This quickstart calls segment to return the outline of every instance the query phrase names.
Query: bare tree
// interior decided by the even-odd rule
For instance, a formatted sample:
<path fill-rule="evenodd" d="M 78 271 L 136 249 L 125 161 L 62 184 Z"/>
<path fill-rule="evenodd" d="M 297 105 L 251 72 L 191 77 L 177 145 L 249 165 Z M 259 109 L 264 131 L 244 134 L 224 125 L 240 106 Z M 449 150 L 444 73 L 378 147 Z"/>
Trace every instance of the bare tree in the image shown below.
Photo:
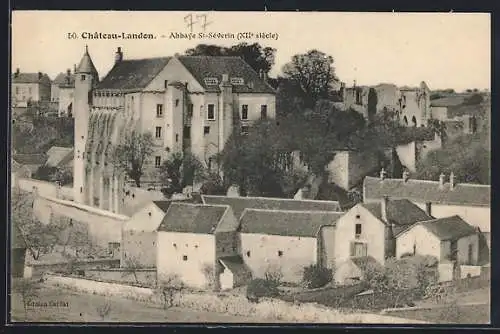
<path fill-rule="evenodd" d="M 174 274 L 161 275 L 161 278 L 157 283 L 157 290 L 160 295 L 161 299 L 164 309 L 168 309 L 174 305 L 174 298 L 176 293 L 181 293 L 184 288 L 184 286 L 178 275 Z"/>
<path fill-rule="evenodd" d="M 102 320 L 104 321 L 106 317 L 110 314 L 111 310 L 111 302 L 108 300 L 106 300 L 105 303 L 96 307 L 96 310 L 101 319 Z"/>
<path fill-rule="evenodd" d="M 140 283 L 138 278 L 137 273 L 139 270 L 144 268 L 144 267 L 137 258 L 133 257 L 130 257 L 124 260 L 125 264 L 123 268 L 123 276 L 126 276 L 131 274 L 134 276 L 135 282 L 135 283 L 139 284 Z"/>

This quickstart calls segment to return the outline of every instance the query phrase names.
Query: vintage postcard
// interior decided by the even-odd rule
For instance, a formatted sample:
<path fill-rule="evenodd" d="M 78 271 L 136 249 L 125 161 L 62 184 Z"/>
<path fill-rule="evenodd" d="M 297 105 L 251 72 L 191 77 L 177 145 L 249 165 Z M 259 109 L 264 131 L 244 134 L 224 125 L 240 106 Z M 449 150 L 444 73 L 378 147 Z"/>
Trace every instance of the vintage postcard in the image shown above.
<path fill-rule="evenodd" d="M 198 12 L 13 11 L 12 15 L 11 94 L 11 212 L 10 236 L 11 322 L 230 323 L 456 324 L 488 324 L 490 320 L 490 177 L 491 53 L 490 14 L 479 13 Z"/>

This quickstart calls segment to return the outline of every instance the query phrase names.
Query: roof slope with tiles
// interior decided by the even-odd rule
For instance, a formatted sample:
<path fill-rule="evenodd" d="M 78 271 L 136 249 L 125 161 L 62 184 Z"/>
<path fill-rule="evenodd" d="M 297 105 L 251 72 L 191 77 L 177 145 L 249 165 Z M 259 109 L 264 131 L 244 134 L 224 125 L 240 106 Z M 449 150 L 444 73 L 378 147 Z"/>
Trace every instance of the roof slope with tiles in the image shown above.
<path fill-rule="evenodd" d="M 433 217 L 429 216 L 426 212 L 410 201 L 405 199 L 395 200 L 389 199 L 387 203 L 386 210 L 387 222 L 383 223 L 393 224 L 393 232 L 396 236 L 413 224 L 417 222 L 433 219 Z M 382 220 L 382 207 L 381 203 L 363 203 L 362 206 L 364 207 L 380 220 Z"/>
<path fill-rule="evenodd" d="M 211 234 L 215 233 L 221 220 L 228 210 L 229 206 L 202 205 L 179 203 L 174 202 L 170 204 L 165 216 L 158 228 L 158 231 L 163 232 L 177 232 L 184 233 L 207 234 Z"/>
<path fill-rule="evenodd" d="M 184 66 L 203 87 L 208 92 L 220 92 L 219 85 L 206 85 L 204 78 L 217 78 L 219 83 L 221 83 L 223 74 L 228 74 L 230 78 L 243 78 L 243 85 L 233 85 L 233 92 L 240 93 L 264 93 L 275 94 L 275 90 L 270 85 L 260 78 L 256 71 L 246 62 L 241 57 L 219 56 L 179 56 L 178 59 Z"/>
<path fill-rule="evenodd" d="M 12 76 L 12 83 L 37 83 L 50 84 L 51 81 L 48 75 L 44 73 L 13 73 Z"/>
<path fill-rule="evenodd" d="M 342 213 L 315 211 L 287 211 L 255 209 L 246 209 L 241 216 L 239 223 L 239 229 L 241 233 L 263 234 L 284 236 L 307 237 L 316 237 L 320 227 L 327 225 L 335 225 L 335 222 L 344 214 Z"/>
<path fill-rule="evenodd" d="M 171 57 L 160 57 L 158 58 L 137 59 L 123 60 L 115 64 L 110 71 L 101 82 L 97 85 L 97 89 L 116 90 L 133 90 L 145 88 L 165 67 L 168 63 Z"/>
<path fill-rule="evenodd" d="M 422 226 L 442 241 L 446 241 L 448 240 L 455 241 L 461 238 L 472 235 L 476 234 L 477 232 L 475 228 L 466 222 L 457 215 L 454 216 L 432 220 L 418 223 L 417 225 L 421 225 Z"/>
<path fill-rule="evenodd" d="M 60 73 L 59 73 L 53 81 L 52 83 L 62 88 L 74 88 L 75 81 L 75 77 L 74 74 Z"/>
<path fill-rule="evenodd" d="M 405 182 L 403 179 L 387 179 L 382 180 L 379 178 L 366 176 L 364 180 L 363 187 L 364 201 L 379 200 L 386 196 L 396 199 L 408 199 L 412 201 L 421 203 L 430 202 L 437 204 L 467 206 L 480 206 L 489 207 L 491 201 L 490 197 L 491 189 L 489 185 L 470 184 L 460 183 L 456 184 L 454 188 L 450 190 L 450 183 L 445 183 L 441 190 L 437 181 L 419 180 L 410 179 Z"/>
<path fill-rule="evenodd" d="M 61 165 L 62 164 L 69 162 L 73 157 L 73 148 L 53 146 L 47 152 L 48 159 L 45 163 L 45 165 L 52 167 L 57 167 Z"/>
<path fill-rule="evenodd" d="M 341 208 L 339 203 L 335 201 L 304 200 L 300 200 L 277 198 L 255 197 L 233 197 L 210 195 L 202 195 L 203 203 L 213 205 L 229 205 L 237 219 L 240 217 L 245 209 L 258 209 L 281 210 L 306 211 L 323 211 L 340 212 Z"/>

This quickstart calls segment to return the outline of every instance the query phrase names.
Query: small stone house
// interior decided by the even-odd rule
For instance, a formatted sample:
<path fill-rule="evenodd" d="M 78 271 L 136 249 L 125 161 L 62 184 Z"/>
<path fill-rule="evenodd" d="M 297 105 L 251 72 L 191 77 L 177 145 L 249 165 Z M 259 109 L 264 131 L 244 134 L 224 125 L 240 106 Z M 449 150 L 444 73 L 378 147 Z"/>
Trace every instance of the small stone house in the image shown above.
<path fill-rule="evenodd" d="M 458 216 L 455 216 L 419 222 L 411 226 L 397 236 L 396 243 L 397 257 L 408 254 L 430 255 L 435 257 L 441 262 L 451 261 L 463 265 L 477 265 L 479 260 L 479 231 Z"/>
<path fill-rule="evenodd" d="M 171 203 L 166 214 L 157 230 L 157 243 L 156 262 L 158 282 L 166 281 L 175 276 L 188 286 L 199 289 L 216 288 L 230 289 L 244 281 L 239 276 L 247 277 L 248 274 L 239 258 L 237 236 L 238 223 L 230 206 L 178 203 Z M 231 274 L 222 275 L 222 288 L 220 276 L 229 270 Z M 232 278 L 232 282 L 228 282 L 228 277 Z"/>
<path fill-rule="evenodd" d="M 255 209 L 245 209 L 239 221 L 240 242 L 241 252 L 244 262 L 250 269 L 254 277 L 264 278 L 267 271 L 273 273 L 280 272 L 283 282 L 298 283 L 302 281 L 304 267 L 317 264 L 330 268 L 334 263 L 334 249 L 335 223 L 343 213 L 319 211 L 299 211 Z"/>
<path fill-rule="evenodd" d="M 394 200 L 386 197 L 381 201 L 377 202 L 357 204 L 337 220 L 334 243 L 336 268 L 344 267 L 344 270 L 335 270 L 335 280 L 341 284 L 351 279 L 360 276 L 355 272 L 349 272 L 347 262 L 351 262 L 352 258 L 369 256 L 379 263 L 384 265 L 385 259 L 395 256 L 396 252 L 395 238 L 403 231 L 414 223 L 434 219 L 430 215 L 408 200 Z"/>

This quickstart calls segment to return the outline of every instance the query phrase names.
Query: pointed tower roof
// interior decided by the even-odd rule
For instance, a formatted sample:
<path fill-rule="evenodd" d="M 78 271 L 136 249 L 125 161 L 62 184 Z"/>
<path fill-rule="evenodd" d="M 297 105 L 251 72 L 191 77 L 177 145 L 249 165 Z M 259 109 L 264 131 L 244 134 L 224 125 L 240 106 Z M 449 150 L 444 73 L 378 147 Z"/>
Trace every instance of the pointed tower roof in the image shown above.
<path fill-rule="evenodd" d="M 97 71 L 93 63 L 88 51 L 88 47 L 86 44 L 85 48 L 85 52 L 77 68 L 76 73 L 84 73 L 95 74 L 97 77 Z"/>

